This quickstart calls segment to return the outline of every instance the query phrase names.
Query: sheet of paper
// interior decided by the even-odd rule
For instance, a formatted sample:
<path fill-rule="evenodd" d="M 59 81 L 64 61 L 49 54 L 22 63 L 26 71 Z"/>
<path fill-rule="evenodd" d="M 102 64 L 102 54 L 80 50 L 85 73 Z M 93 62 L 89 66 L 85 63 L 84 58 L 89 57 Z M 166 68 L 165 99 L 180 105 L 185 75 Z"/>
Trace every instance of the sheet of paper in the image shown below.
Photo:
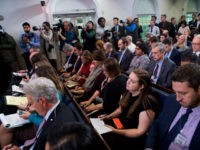
<path fill-rule="evenodd" d="M 26 73 L 13 72 L 13 75 L 21 77 L 26 76 Z"/>
<path fill-rule="evenodd" d="M 16 105 L 14 106 L 23 105 L 27 105 L 28 103 L 28 101 L 26 97 L 11 96 L 6 96 L 6 104 L 9 105 Z"/>
<path fill-rule="evenodd" d="M 105 126 L 105 123 L 103 122 L 104 121 L 99 118 L 90 118 L 90 120 L 93 126 L 97 131 L 99 134 L 103 134 L 111 131 L 111 129 Z"/>
<path fill-rule="evenodd" d="M 18 86 L 14 85 L 12 85 L 12 91 L 15 92 L 24 93 L 22 89 Z"/>
<path fill-rule="evenodd" d="M 4 127 L 8 128 L 12 128 L 21 126 L 27 123 L 29 123 L 29 120 L 28 119 L 26 120 L 22 118 L 21 119 L 17 113 L 8 115 L 5 116 L 4 114 L 0 114 L 0 118 L 4 126 Z"/>

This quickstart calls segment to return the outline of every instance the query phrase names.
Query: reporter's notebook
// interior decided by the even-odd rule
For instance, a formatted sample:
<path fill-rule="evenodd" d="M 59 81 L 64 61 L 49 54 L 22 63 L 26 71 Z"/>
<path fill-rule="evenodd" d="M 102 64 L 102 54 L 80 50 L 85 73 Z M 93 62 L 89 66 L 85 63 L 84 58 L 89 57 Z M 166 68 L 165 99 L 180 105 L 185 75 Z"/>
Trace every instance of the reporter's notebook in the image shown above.
<path fill-rule="evenodd" d="M 26 97 L 12 96 L 5 96 L 6 104 L 9 105 L 16 105 L 14 106 L 23 105 L 27 105 L 28 103 L 28 101 Z"/>
<path fill-rule="evenodd" d="M 5 128 L 13 128 L 21 126 L 30 122 L 29 121 L 28 119 L 24 119 L 18 116 L 20 115 L 16 113 L 15 114 L 5 115 L 4 114 L 0 114 L 0 119 L 2 123 Z"/>

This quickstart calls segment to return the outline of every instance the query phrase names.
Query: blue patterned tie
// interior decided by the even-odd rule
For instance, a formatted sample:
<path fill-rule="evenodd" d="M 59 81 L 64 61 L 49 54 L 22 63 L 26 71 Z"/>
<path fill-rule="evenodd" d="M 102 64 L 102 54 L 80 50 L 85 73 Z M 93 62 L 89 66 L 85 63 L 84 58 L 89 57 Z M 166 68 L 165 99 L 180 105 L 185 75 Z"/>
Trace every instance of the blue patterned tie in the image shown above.
<path fill-rule="evenodd" d="M 159 149 L 163 150 L 167 150 L 171 143 L 172 142 L 173 142 L 175 138 L 180 132 L 184 126 L 187 121 L 187 120 L 189 116 L 189 114 L 193 111 L 189 108 L 188 108 L 185 114 L 181 116 L 181 117 L 173 127 L 168 133 L 166 137 L 162 143 L 161 144 L 161 148 Z"/>

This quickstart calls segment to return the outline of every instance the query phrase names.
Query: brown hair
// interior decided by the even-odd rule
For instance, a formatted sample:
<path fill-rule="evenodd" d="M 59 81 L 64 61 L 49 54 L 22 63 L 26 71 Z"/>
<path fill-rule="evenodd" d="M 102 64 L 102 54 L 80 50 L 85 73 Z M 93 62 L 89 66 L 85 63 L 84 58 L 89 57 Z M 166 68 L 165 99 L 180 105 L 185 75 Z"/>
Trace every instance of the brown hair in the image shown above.
<path fill-rule="evenodd" d="M 118 76 L 121 72 L 120 69 L 120 67 L 116 59 L 114 58 L 109 58 L 105 60 L 103 64 L 106 71 L 109 75 L 109 76 L 114 77 Z"/>
<path fill-rule="evenodd" d="M 92 54 L 94 60 L 103 62 L 105 58 L 105 53 L 101 50 L 94 50 Z"/>
<path fill-rule="evenodd" d="M 139 85 L 143 85 L 144 87 L 140 92 L 138 99 L 133 103 L 129 110 L 127 114 L 127 117 L 130 118 L 133 113 L 139 105 L 140 104 L 142 104 L 144 108 L 145 109 L 149 109 L 149 107 L 152 108 L 151 103 L 151 101 L 157 102 L 157 100 L 151 95 L 150 94 L 150 77 L 149 73 L 145 70 L 138 68 L 140 69 L 136 69 L 132 72 L 138 77 L 139 81 Z M 131 98 L 131 94 L 130 92 L 126 92 L 122 99 L 120 103 L 120 105 L 122 108 L 122 109 L 126 107 L 128 105 Z M 147 112 L 148 117 L 150 117 L 150 114 Z"/>
<path fill-rule="evenodd" d="M 95 45 L 97 49 L 97 45 L 100 49 L 100 50 L 104 50 L 104 46 L 103 48 L 104 42 L 101 40 L 97 40 L 95 44 Z"/>
<path fill-rule="evenodd" d="M 91 52 L 87 50 L 84 50 L 82 56 L 84 58 L 88 61 L 86 62 L 92 62 L 93 58 Z"/>
<path fill-rule="evenodd" d="M 61 91 L 62 95 L 64 95 L 64 89 L 63 85 L 60 80 L 57 74 L 56 73 L 54 68 L 50 66 L 46 65 L 42 65 L 44 66 L 41 66 L 37 68 L 36 68 L 35 72 L 37 76 L 41 77 L 45 77 L 53 81 L 56 86 L 57 89 Z"/>

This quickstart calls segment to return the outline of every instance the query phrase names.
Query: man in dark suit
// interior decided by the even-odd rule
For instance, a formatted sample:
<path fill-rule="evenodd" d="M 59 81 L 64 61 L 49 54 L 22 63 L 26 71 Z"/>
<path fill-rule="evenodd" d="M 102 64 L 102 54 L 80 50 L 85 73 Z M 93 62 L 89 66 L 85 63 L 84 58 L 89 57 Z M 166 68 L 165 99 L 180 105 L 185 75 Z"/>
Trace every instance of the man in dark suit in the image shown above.
<path fill-rule="evenodd" d="M 177 96 L 171 96 L 165 101 L 163 109 L 159 116 L 154 122 L 151 128 L 146 141 L 146 150 L 151 150 L 149 149 L 158 150 L 181 150 L 185 149 L 190 150 L 199 150 L 200 146 L 200 119 L 199 115 L 200 111 L 200 66 L 196 64 L 188 64 L 180 67 L 173 73 L 172 78 L 172 86 Z"/>
<path fill-rule="evenodd" d="M 196 14 L 194 12 L 192 15 L 192 19 L 193 20 L 189 21 L 189 27 L 192 33 L 193 32 L 196 30 L 197 25 L 197 21 Z"/>
<path fill-rule="evenodd" d="M 167 38 L 163 41 L 163 45 L 164 43 L 166 47 L 165 48 L 165 57 L 169 58 L 170 59 L 178 66 L 180 66 L 181 56 L 180 58 L 181 53 L 177 50 L 174 48 L 173 49 L 172 39 L 171 38 Z"/>
<path fill-rule="evenodd" d="M 177 18 L 173 17 L 171 19 L 170 25 L 171 31 L 169 32 L 169 36 L 173 38 L 174 41 L 176 37 L 175 37 L 178 30 L 178 25 L 176 23 L 176 19 Z"/>
<path fill-rule="evenodd" d="M 115 58 L 118 62 L 118 51 L 117 53 L 114 49 L 113 51 L 113 47 L 112 43 L 108 42 L 107 41 L 104 45 L 104 48 L 106 52 L 106 58 L 111 58 L 109 57 Z"/>
<path fill-rule="evenodd" d="M 159 26 L 160 30 L 161 35 L 162 34 L 164 30 L 168 30 L 166 31 L 171 32 L 171 28 L 170 23 L 165 19 L 167 18 L 166 14 L 162 14 L 161 17 L 161 21 L 158 26 Z"/>
<path fill-rule="evenodd" d="M 128 42 L 127 42 L 126 38 L 122 37 L 124 38 L 121 38 L 118 42 L 118 47 L 121 49 L 118 51 L 121 51 L 119 55 L 119 59 L 118 60 L 120 61 L 118 61 L 120 65 L 120 67 L 122 71 L 122 72 L 126 72 L 128 69 L 132 59 L 134 55 L 127 47 L 128 46 Z"/>
<path fill-rule="evenodd" d="M 150 73 L 151 77 L 153 83 L 160 85 L 167 88 L 171 88 L 171 76 L 174 71 L 176 68 L 176 66 L 174 62 L 173 62 L 169 59 L 164 57 L 165 53 L 165 45 L 162 43 L 156 43 L 154 48 L 152 50 L 152 55 L 153 59 L 151 60 L 147 69 L 148 72 Z"/>
<path fill-rule="evenodd" d="M 195 53 L 197 57 L 198 60 L 197 61 L 200 66 L 200 34 L 199 34 L 195 36 L 192 41 L 192 47 L 193 53 Z"/>
<path fill-rule="evenodd" d="M 119 18 L 115 17 L 113 18 L 113 22 L 114 26 L 111 28 L 113 43 L 116 51 L 117 49 L 118 51 L 118 41 L 123 35 L 124 37 L 125 32 L 124 27 L 120 25 L 119 24 Z"/>
<path fill-rule="evenodd" d="M 77 58 L 77 56 L 74 52 L 74 50 L 73 46 L 69 45 L 70 44 L 65 44 L 63 48 L 63 51 L 66 56 L 66 60 L 64 65 L 65 71 L 66 72 L 71 72 L 73 69 L 73 67 Z"/>
<path fill-rule="evenodd" d="M 55 85 L 52 81 L 48 79 L 43 77 L 39 77 L 39 78 L 32 80 L 23 87 L 24 93 L 26 93 L 26 96 L 28 100 L 28 103 L 31 104 L 31 109 L 35 110 L 39 115 L 43 116 L 43 120 L 38 129 L 35 138 L 26 141 L 24 145 L 19 148 L 19 147 L 12 145 L 8 145 L 3 148 L 7 150 L 10 149 L 16 150 L 23 149 L 41 150 L 45 150 L 46 137 L 48 132 L 55 129 L 55 128 L 59 128 L 61 124 L 68 122 L 78 121 L 77 120 L 77 119 L 69 108 L 58 100 L 57 94 L 57 90 Z"/>

